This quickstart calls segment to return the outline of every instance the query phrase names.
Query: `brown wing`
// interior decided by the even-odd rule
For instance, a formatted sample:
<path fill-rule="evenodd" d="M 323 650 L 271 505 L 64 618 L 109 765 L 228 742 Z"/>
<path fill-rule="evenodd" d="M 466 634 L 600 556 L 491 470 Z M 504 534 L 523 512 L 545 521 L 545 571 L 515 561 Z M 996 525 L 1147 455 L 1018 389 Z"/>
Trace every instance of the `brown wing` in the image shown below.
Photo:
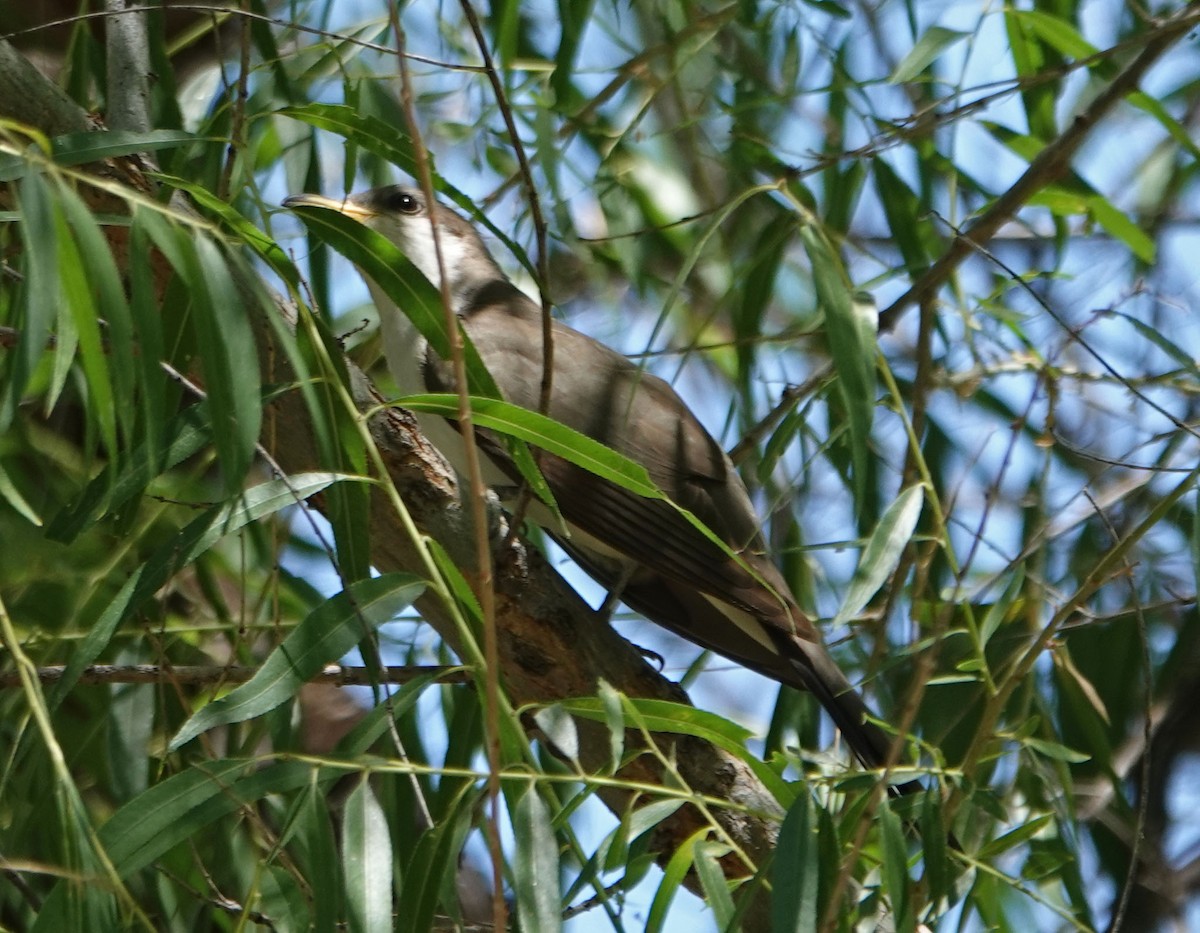
<path fill-rule="evenodd" d="M 645 467 L 652 481 L 677 505 L 691 512 L 735 553 L 737 560 L 699 531 L 669 503 L 641 497 L 560 458 L 544 455 L 541 467 L 567 522 L 619 552 L 634 563 L 743 610 L 787 634 L 816 639 L 816 633 L 797 608 L 776 567 L 765 557 L 756 515 L 743 485 L 721 448 L 666 382 L 639 369 L 623 356 L 572 329 L 556 324 L 553 337 L 556 363 L 550 417 L 610 447 Z M 538 408 L 542 367 L 540 311 L 510 284 L 503 293 L 482 296 L 464 320 L 464 327 L 508 402 L 534 410 Z M 435 360 L 426 366 L 426 380 L 432 389 L 447 391 L 452 385 L 447 366 Z M 502 452 L 490 443 L 489 455 L 500 461 Z M 501 464 L 514 476 L 512 464 Z"/>

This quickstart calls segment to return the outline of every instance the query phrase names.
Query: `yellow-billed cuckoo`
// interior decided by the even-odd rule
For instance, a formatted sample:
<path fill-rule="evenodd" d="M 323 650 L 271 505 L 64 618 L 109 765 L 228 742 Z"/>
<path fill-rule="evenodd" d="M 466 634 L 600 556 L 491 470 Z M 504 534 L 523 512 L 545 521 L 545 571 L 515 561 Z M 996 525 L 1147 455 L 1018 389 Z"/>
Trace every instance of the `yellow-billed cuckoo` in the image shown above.
<path fill-rule="evenodd" d="M 800 611 L 785 581 L 765 553 L 757 516 L 743 483 L 728 457 L 669 384 L 646 372 L 603 344 L 556 321 L 552 331 L 554 365 L 549 416 L 638 462 L 671 500 L 700 519 L 737 557 L 712 542 L 667 502 L 642 497 L 544 451 L 538 462 L 571 533 L 564 538 L 553 523 L 546 528 L 587 571 L 606 587 L 622 586 L 619 597 L 637 612 L 690 640 L 784 684 L 812 692 L 825 707 L 864 766 L 879 767 L 888 762 L 891 739 L 868 718 L 868 708 L 830 656 L 812 622 Z M 286 207 L 325 207 L 353 218 L 386 237 L 436 286 L 440 279 L 433 230 L 435 224 L 452 307 L 506 401 L 535 412 L 539 407 L 543 362 L 542 309 L 507 279 L 468 220 L 410 187 L 392 185 L 338 200 L 307 194 L 287 198 Z M 379 312 L 385 356 L 392 375 L 403 393 L 455 391 L 450 367 L 430 350 L 404 313 L 368 277 L 367 282 Z M 425 415 L 420 422 L 429 439 L 461 470 L 461 437 L 449 421 Z M 513 488 L 520 480 L 503 447 L 483 437 L 490 463 L 485 482 Z"/>

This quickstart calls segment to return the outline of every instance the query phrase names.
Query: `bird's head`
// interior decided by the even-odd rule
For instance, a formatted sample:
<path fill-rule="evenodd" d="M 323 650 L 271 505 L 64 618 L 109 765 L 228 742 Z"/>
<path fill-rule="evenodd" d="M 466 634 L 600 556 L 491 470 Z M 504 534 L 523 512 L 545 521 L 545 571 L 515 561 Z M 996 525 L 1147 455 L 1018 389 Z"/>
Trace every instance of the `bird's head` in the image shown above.
<path fill-rule="evenodd" d="M 440 282 L 439 264 L 434 240 L 435 234 L 453 303 L 458 308 L 485 283 L 505 277 L 471 224 L 454 211 L 436 202 L 430 203 L 419 189 L 401 185 L 395 185 L 365 191 L 339 200 L 312 194 L 290 196 L 282 203 L 286 207 L 319 207 L 337 211 L 362 223 L 391 241 L 436 287 Z"/>

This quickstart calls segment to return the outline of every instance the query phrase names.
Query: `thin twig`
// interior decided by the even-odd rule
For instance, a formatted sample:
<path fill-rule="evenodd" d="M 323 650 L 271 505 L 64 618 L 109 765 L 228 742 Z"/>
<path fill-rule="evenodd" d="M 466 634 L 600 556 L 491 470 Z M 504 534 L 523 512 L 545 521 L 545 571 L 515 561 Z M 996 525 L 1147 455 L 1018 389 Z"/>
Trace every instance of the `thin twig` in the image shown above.
<path fill-rule="evenodd" d="M 501 781 L 499 656 L 493 564 L 486 510 L 486 486 L 483 480 L 480 455 L 475 436 L 466 367 L 463 334 L 453 308 L 438 227 L 431 210 L 430 223 L 450 352 L 450 358 L 459 400 L 457 418 L 462 436 L 470 514 L 474 532 L 477 569 L 477 593 L 483 619 L 484 663 L 485 750 L 488 763 L 487 796 L 489 815 L 484 822 L 492 869 L 492 920 L 496 929 L 507 929 L 507 905 L 504 899 L 504 857 L 500 835 Z M 434 201 L 432 173 L 417 119 L 405 52 L 406 35 L 401 25 L 397 3 L 389 3 L 389 14 L 397 45 L 402 107 L 412 141 L 418 181 L 428 204 Z"/>
<path fill-rule="evenodd" d="M 197 665 L 165 666 L 150 664 L 118 665 L 97 664 L 86 667 L 76 679 L 78 685 L 134 684 L 171 683 L 193 686 L 247 683 L 261 668 L 250 665 Z M 305 682 L 341 686 L 372 686 L 376 684 L 405 684 L 421 676 L 435 675 L 442 684 L 458 684 L 471 682 L 471 673 L 461 667 L 434 665 L 406 665 L 381 667 L 376 678 L 372 668 L 329 664 Z M 43 684 L 54 684 L 61 680 L 67 668 L 64 664 L 36 668 L 36 677 Z M 21 682 L 18 672 L 0 672 L 0 690 L 19 686 Z"/>

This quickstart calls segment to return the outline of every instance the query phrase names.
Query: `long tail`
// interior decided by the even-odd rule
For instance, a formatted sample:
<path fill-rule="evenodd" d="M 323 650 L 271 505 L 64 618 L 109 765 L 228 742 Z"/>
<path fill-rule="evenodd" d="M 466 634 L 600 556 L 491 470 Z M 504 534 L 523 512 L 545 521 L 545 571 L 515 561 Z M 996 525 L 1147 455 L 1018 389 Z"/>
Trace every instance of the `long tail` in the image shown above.
<path fill-rule="evenodd" d="M 869 719 L 873 714 L 823 646 L 798 639 L 784 638 L 781 645 L 801 681 L 829 714 L 864 768 L 876 769 L 895 763 L 892 750 L 895 739 Z M 916 780 L 890 787 L 893 794 L 905 795 L 924 791 L 924 786 Z"/>

